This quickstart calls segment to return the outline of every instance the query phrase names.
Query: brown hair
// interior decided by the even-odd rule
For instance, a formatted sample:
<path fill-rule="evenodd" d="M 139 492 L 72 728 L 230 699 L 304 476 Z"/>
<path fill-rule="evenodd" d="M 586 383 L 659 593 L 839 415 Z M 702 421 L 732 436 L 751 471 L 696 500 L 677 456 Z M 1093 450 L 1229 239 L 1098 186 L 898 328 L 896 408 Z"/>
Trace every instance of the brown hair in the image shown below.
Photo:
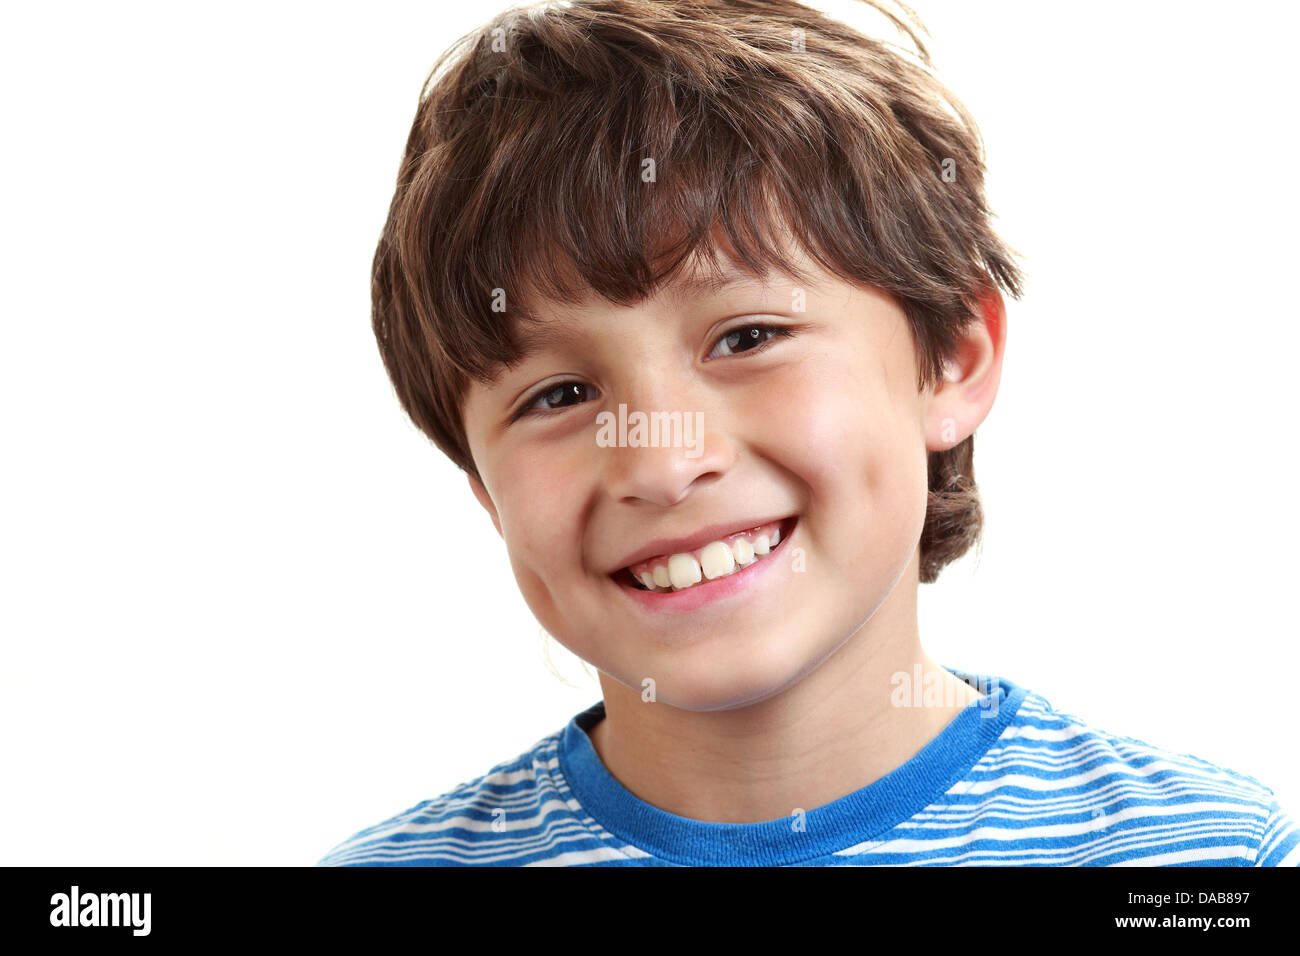
<path fill-rule="evenodd" d="M 772 263 L 788 274 L 800 274 L 780 251 L 779 229 L 786 226 L 812 259 L 832 275 L 891 293 L 904 309 L 918 354 L 918 390 L 937 380 L 963 329 L 980 311 L 979 298 L 994 282 L 1019 299 L 1022 281 L 1012 250 L 995 235 L 984 193 L 983 142 L 970 114 L 930 72 L 930 57 L 914 28 L 927 32 L 909 7 L 865 0 L 908 37 L 917 52 L 871 38 L 792 0 L 575 0 L 510 9 L 455 43 L 435 64 L 424 85 L 373 266 L 373 330 L 398 398 L 412 421 L 461 468 L 479 478 L 466 438 L 460 401 L 471 379 L 488 385 L 522 357 L 519 324 L 537 320 L 527 305 L 539 296 L 574 305 L 592 290 L 620 306 L 646 299 L 694 254 L 718 270 L 712 235 L 724 235 L 741 266 L 764 276 Z M 973 474 L 973 435 L 950 450 L 928 453 L 929 497 L 921 541 L 920 580 L 928 583 L 979 539 L 983 518 Z M 492 311 L 493 290 L 505 290 L 509 312 Z M 653 158 L 655 186 L 642 179 L 645 158 Z"/>

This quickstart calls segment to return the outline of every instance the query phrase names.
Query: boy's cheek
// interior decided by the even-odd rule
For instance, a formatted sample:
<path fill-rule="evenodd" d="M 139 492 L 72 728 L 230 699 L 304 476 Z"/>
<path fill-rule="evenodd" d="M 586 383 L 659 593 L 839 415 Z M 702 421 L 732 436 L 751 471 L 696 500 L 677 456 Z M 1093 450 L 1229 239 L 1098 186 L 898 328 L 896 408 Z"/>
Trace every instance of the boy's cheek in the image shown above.
<path fill-rule="evenodd" d="M 544 510 L 572 497 L 574 481 L 581 477 L 583 470 L 582 463 L 574 460 L 574 446 L 571 440 L 563 443 L 539 441 L 518 445 L 507 455 L 500 455 L 491 462 L 498 509 L 506 525 L 523 525 L 536 518 L 537 514 L 557 516 L 553 511 Z"/>
<path fill-rule="evenodd" d="M 558 569 L 576 563 L 579 550 L 579 536 L 581 529 L 573 527 L 569 521 L 566 509 L 573 506 L 552 492 L 539 493 L 517 500 L 512 504 L 509 519 L 503 521 L 503 534 L 513 562 L 522 562 L 546 568 Z"/>
<path fill-rule="evenodd" d="M 791 374 L 778 393 L 765 401 L 761 417 L 773 425 L 764 431 L 767 455 L 786 469 L 800 485 L 797 493 L 809 496 L 808 506 L 816 512 L 857 514 L 872 525 L 872 534 L 907 537 L 911 527 L 923 521 L 927 492 L 925 438 L 912 408 L 888 390 L 888 382 L 865 375 L 860 368 L 809 366 L 806 370 Z M 848 531 L 855 522 L 833 522 L 843 531 Z"/>
<path fill-rule="evenodd" d="M 762 433 L 773 446 L 772 453 L 779 460 L 802 463 L 794 473 L 810 469 L 840 473 L 871 448 L 879 448 L 885 435 L 886 423 L 881 415 L 874 413 L 879 397 L 860 387 L 850 378 L 841 377 L 835 370 L 811 365 L 792 369 L 763 393 L 753 420 L 763 424 Z"/>

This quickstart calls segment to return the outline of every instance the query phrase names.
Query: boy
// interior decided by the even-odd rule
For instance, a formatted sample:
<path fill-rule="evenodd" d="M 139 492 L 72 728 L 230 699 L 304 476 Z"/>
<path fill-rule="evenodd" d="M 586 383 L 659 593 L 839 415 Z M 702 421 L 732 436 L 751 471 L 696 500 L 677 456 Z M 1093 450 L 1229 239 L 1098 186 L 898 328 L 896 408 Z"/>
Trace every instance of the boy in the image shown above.
<path fill-rule="evenodd" d="M 921 63 L 791 0 L 669 2 L 584 0 L 507 12 L 451 49 L 426 84 L 374 265 L 374 333 L 406 412 L 461 468 L 506 544 L 518 585 L 544 629 L 599 671 L 603 700 L 511 762 L 348 839 L 322 865 L 868 865 L 883 864 L 1166 865 L 1297 865 L 1300 835 L 1264 785 L 1227 769 L 1091 728 L 1010 680 L 940 667 L 920 646 L 916 591 L 977 542 L 983 517 L 973 476 L 973 434 L 996 398 L 1007 333 L 1002 291 L 1021 296 L 1021 271 L 988 222 L 981 139 L 969 114 L 928 71 L 928 52 L 899 12 L 878 6 L 915 44 Z"/>

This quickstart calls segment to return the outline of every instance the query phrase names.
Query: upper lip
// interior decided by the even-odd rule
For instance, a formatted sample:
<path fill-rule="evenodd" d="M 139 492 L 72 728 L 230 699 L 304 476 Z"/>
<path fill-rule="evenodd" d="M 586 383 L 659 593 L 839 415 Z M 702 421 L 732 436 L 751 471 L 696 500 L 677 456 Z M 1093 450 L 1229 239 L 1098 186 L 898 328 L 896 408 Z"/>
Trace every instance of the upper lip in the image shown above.
<path fill-rule="evenodd" d="M 779 521 L 784 521 L 792 515 L 780 515 L 772 517 L 753 519 L 740 519 L 716 523 L 703 528 L 687 537 L 661 538 L 651 541 L 626 557 L 610 573 L 614 573 L 654 557 L 689 552 L 734 533 Z"/>

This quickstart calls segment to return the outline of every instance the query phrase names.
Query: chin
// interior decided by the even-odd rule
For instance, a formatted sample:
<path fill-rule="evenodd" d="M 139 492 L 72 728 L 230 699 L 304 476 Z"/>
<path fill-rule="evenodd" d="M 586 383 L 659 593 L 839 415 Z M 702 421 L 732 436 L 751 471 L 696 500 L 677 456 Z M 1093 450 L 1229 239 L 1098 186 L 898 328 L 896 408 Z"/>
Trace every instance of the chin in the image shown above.
<path fill-rule="evenodd" d="M 753 705 L 783 692 L 812 670 L 815 665 L 788 653 L 757 653 L 751 647 L 736 653 L 723 653 L 722 660 L 674 659 L 671 667 L 660 669 L 661 676 L 656 678 L 656 702 L 691 712 L 731 710 Z M 780 646 L 782 642 L 773 634 L 770 647 Z M 640 680 L 630 685 L 640 690 Z"/>

